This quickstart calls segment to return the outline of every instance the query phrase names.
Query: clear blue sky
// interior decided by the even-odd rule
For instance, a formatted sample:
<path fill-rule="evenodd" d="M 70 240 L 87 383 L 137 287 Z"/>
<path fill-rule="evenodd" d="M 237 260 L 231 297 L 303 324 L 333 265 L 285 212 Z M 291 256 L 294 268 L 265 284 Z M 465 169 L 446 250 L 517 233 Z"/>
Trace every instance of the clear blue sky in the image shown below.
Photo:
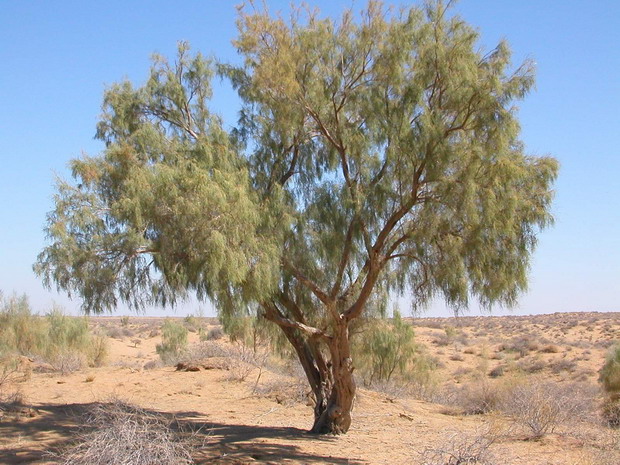
<path fill-rule="evenodd" d="M 145 80 L 153 51 L 173 57 L 178 40 L 188 40 L 194 49 L 228 60 L 237 59 L 231 41 L 235 36 L 235 1 L 214 0 L 190 1 L 0 1 L 0 289 L 6 294 L 27 293 L 35 310 L 46 311 L 55 302 L 76 314 L 80 303 L 68 300 L 65 295 L 45 291 L 30 268 L 45 243 L 43 228 L 46 213 L 52 208 L 54 176 L 68 177 L 67 162 L 82 153 L 97 154 L 103 147 L 93 139 L 104 87 L 125 77 L 139 84 Z M 556 226 L 542 234 L 530 274 L 530 291 L 523 296 L 515 313 L 541 313 L 567 311 L 620 311 L 620 157 L 617 150 L 620 120 L 620 3 L 615 0 L 460 0 L 454 10 L 481 31 L 481 47 L 490 48 L 505 37 L 513 48 L 515 64 L 532 57 L 537 63 L 537 88 L 521 105 L 522 138 L 531 154 L 553 154 L 562 164 L 554 207 Z M 217 86 L 213 107 L 230 123 L 234 123 L 238 103 L 227 86 Z M 324 15 L 338 16 L 348 5 L 360 10 L 366 2 L 310 0 Z M 265 0 L 272 10 L 288 11 L 289 1 Z M 446 314 L 440 303 L 430 309 L 428 314 Z M 179 315 L 196 310 L 194 304 L 178 310 Z"/>

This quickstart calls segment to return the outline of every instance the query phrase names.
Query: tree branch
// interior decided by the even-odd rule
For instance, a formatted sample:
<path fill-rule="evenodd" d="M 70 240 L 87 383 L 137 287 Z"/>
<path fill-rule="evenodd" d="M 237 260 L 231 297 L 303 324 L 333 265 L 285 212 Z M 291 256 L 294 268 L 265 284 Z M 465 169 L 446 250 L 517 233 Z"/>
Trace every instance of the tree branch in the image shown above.
<path fill-rule="evenodd" d="M 292 264 L 285 258 L 283 258 L 282 262 L 285 268 L 287 268 L 298 281 L 306 287 L 323 303 L 328 306 L 332 305 L 334 301 L 329 295 L 320 289 L 316 283 L 307 277 L 302 273 Z"/>
<path fill-rule="evenodd" d="M 328 340 L 332 338 L 323 331 L 317 328 L 286 318 L 279 310 L 273 302 L 264 302 L 262 305 L 265 310 L 264 316 L 269 320 L 279 325 L 280 326 L 297 329 L 307 334 L 312 337 L 319 337 Z"/>
<path fill-rule="evenodd" d="M 331 299 L 335 299 L 340 289 L 344 273 L 350 256 L 353 234 L 353 227 L 355 223 L 355 218 L 353 218 L 349 225 L 346 235 L 342 255 L 339 264 L 336 279 L 332 288 L 330 294 Z"/>

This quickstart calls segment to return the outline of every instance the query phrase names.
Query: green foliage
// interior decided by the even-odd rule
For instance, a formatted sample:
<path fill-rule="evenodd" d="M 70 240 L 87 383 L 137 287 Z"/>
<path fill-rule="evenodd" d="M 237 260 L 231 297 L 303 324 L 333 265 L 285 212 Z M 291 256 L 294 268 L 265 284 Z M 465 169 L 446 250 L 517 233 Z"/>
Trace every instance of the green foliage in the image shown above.
<path fill-rule="evenodd" d="M 156 346 L 156 351 L 164 363 L 173 363 L 177 360 L 183 349 L 187 348 L 188 338 L 188 329 L 183 325 L 172 320 L 167 319 L 162 326 L 162 343 Z"/>
<path fill-rule="evenodd" d="M 228 301 L 229 287 L 241 285 L 252 298 L 260 298 L 273 289 L 278 277 L 279 252 L 274 245 L 278 235 L 251 185 L 247 164 L 221 125 L 220 119 L 209 112 L 211 63 L 200 55 L 189 58 L 186 44 L 180 44 L 177 62 L 173 67 L 162 57 L 156 57 L 148 82 L 137 90 L 128 82 L 115 85 L 105 92 L 102 118 L 98 125 L 97 137 L 107 144 L 101 157 L 84 157 L 71 163 L 76 185 L 59 180 L 54 211 L 49 214 L 47 232 L 53 242 L 39 256 L 35 269 L 49 286 L 53 280 L 59 288 L 84 297 L 84 310 L 96 312 L 114 308 L 119 299 L 138 309 L 150 303 L 173 304 L 190 289 L 201 297 L 223 302 Z"/>
<path fill-rule="evenodd" d="M 620 343 L 615 343 L 610 349 L 607 355 L 605 363 L 599 372 L 599 381 L 607 395 L 603 402 L 601 412 L 604 419 L 610 426 L 616 428 L 620 426 Z"/>
<path fill-rule="evenodd" d="M 477 47 L 478 33 L 458 17 L 450 17 L 441 2 L 391 15 L 377 2 L 371 2 L 359 23 L 350 10 L 338 21 L 296 11 L 290 23 L 261 11 L 240 14 L 237 46 L 245 64 L 240 68 L 220 64 L 217 71 L 231 80 L 245 103 L 239 124 L 230 137 L 208 107 L 213 71 L 211 62 L 199 54 L 190 58 L 187 45 L 181 43 L 175 66 L 156 56 L 147 84 L 137 89 L 127 81 L 107 89 L 97 136 L 107 144 L 102 155 L 72 161 L 75 185 L 60 180 L 54 210 L 48 217 L 47 231 L 52 243 L 40 254 L 35 269 L 48 283 L 83 297 L 86 310 L 100 311 L 114 307 L 119 298 L 138 308 L 150 303 L 172 304 L 189 289 L 214 300 L 222 312 L 233 312 L 281 294 L 304 310 L 306 324 L 319 325 L 336 301 L 349 316 L 358 316 L 371 297 L 386 299 L 391 291 L 413 291 L 414 303 L 422 305 L 439 292 L 454 307 L 466 306 L 470 294 L 487 306 L 496 302 L 511 305 L 526 284 L 526 273 L 538 229 L 550 224 L 551 185 L 558 171 L 555 159 L 525 155 L 513 104 L 533 86 L 533 64 L 528 62 L 511 69 L 509 47 L 504 41 L 487 54 Z M 279 297 L 280 312 L 297 320 Z"/>
<path fill-rule="evenodd" d="M 290 358 L 292 354 L 290 345 L 282 333 L 277 327 L 265 319 L 247 316 L 245 317 L 235 317 L 222 319 L 223 327 L 224 332 L 229 336 L 231 342 L 236 342 L 248 348 L 256 353 L 261 349 L 268 348 L 275 352 L 283 358 Z"/>
<path fill-rule="evenodd" d="M 605 363 L 599 373 L 599 380 L 602 384 L 605 391 L 611 394 L 620 394 L 620 344 L 616 343 L 610 350 L 606 358 Z"/>
<path fill-rule="evenodd" d="M 46 315 L 48 324 L 49 350 L 52 352 L 63 350 L 79 349 L 87 346 L 90 338 L 87 319 L 83 317 L 71 317 L 64 314 L 59 309 L 55 309 Z"/>
<path fill-rule="evenodd" d="M 91 334 L 87 318 L 73 317 L 63 314 L 59 309 L 54 309 L 44 317 L 33 315 L 26 296 L 5 298 L 0 297 L 0 358 L 17 354 L 32 357 L 40 357 L 62 371 L 77 369 L 84 363 L 99 365 L 103 363 L 107 352 L 107 343 L 103 337 Z M 70 360 L 72 367 L 67 366 Z"/>
<path fill-rule="evenodd" d="M 3 356 L 16 353 L 28 356 L 45 352 L 46 348 L 46 344 L 47 328 L 43 319 L 35 315 L 33 315 L 26 296 L 4 298 L 0 293 L 0 356 Z"/>
<path fill-rule="evenodd" d="M 395 372 L 405 378 L 412 377 L 419 367 L 419 363 L 423 359 L 419 348 L 415 342 L 414 331 L 412 326 L 403 321 L 398 311 L 394 311 L 394 316 L 390 321 L 372 320 L 365 331 L 360 332 L 354 345 L 354 357 L 367 385 L 371 385 L 376 381 L 384 381 L 389 382 Z"/>

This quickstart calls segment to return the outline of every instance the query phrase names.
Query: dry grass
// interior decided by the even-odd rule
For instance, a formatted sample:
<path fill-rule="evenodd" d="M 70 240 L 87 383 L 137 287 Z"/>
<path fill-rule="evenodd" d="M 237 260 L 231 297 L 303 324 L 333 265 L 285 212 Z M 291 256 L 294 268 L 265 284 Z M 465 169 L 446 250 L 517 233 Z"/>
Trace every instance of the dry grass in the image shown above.
<path fill-rule="evenodd" d="M 515 422 L 527 430 L 531 439 L 539 439 L 547 434 L 552 433 L 559 427 L 568 423 L 579 421 L 582 417 L 587 400 L 577 386 L 563 386 L 556 383 L 533 381 L 528 381 L 516 385 L 505 394 L 500 405 L 501 410 Z"/>
<path fill-rule="evenodd" d="M 142 409 L 116 399 L 109 402 L 96 404 L 85 417 L 83 431 L 79 436 L 76 444 L 58 457 L 63 465 L 180 465 L 193 463 L 191 456 L 191 449 L 187 441 L 182 441 L 173 430 L 171 421 L 160 415 Z"/>
<path fill-rule="evenodd" d="M 489 425 L 483 425 L 473 432 L 451 431 L 444 434 L 435 446 L 429 447 L 419 454 L 420 458 L 419 465 L 493 465 L 498 464 L 502 461 L 491 450 L 492 445 L 504 436 L 506 433 L 501 434 L 493 427 Z"/>

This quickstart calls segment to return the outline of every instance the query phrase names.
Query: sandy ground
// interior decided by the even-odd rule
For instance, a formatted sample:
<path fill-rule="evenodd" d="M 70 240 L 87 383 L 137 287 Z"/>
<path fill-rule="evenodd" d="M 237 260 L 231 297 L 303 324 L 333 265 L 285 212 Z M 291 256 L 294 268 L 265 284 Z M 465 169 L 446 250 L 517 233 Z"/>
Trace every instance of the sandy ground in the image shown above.
<path fill-rule="evenodd" d="M 110 339 L 110 353 L 106 367 L 85 369 L 68 375 L 34 372 L 18 386 L 23 398 L 22 406 L 6 412 L 0 420 L 0 464 L 55 463 L 49 452 L 61 451 L 78 436 L 81 415 L 95 403 L 117 398 L 150 410 L 175 416 L 183 427 L 197 432 L 193 437 L 200 443 L 193 456 L 196 463 L 234 464 L 423 464 L 422 451 L 449 446 L 453 437 L 475 436 L 488 429 L 502 432 L 490 449 L 496 458 L 494 464 L 593 464 L 600 451 L 600 438 L 608 432 L 593 423 L 564 425 L 540 440 L 530 440 L 523 431 L 512 428 L 508 419 L 496 414 L 457 416 L 443 405 L 361 389 L 356 402 L 352 427 L 348 434 L 340 437 L 323 437 L 307 434 L 312 418 L 311 407 L 300 402 L 262 393 L 258 387 L 282 381 L 281 375 L 264 372 L 257 385 L 257 372 L 252 372 L 244 382 L 231 380 L 229 370 L 216 368 L 194 372 L 175 371 L 174 367 L 144 369 L 144 364 L 157 359 L 154 346 L 162 340 L 149 329 L 161 325 L 162 320 L 132 318 L 131 332 Z M 620 318 L 617 314 L 572 314 L 524 318 L 503 317 L 454 321 L 435 319 L 416 320 L 416 334 L 432 356 L 439 358 L 439 373 L 444 380 L 459 385 L 484 361 L 486 371 L 500 364 L 534 363 L 545 364 L 543 369 L 533 375 L 564 382 L 576 380 L 594 385 L 608 345 L 619 336 Z M 524 335 L 533 341 L 525 356 L 497 348 Z M 453 333 L 445 346 L 446 325 L 456 325 L 459 341 Z M 107 327 L 120 326 L 120 319 L 108 318 L 103 321 Z M 566 370 L 556 370 L 557 361 L 569 359 Z"/>

